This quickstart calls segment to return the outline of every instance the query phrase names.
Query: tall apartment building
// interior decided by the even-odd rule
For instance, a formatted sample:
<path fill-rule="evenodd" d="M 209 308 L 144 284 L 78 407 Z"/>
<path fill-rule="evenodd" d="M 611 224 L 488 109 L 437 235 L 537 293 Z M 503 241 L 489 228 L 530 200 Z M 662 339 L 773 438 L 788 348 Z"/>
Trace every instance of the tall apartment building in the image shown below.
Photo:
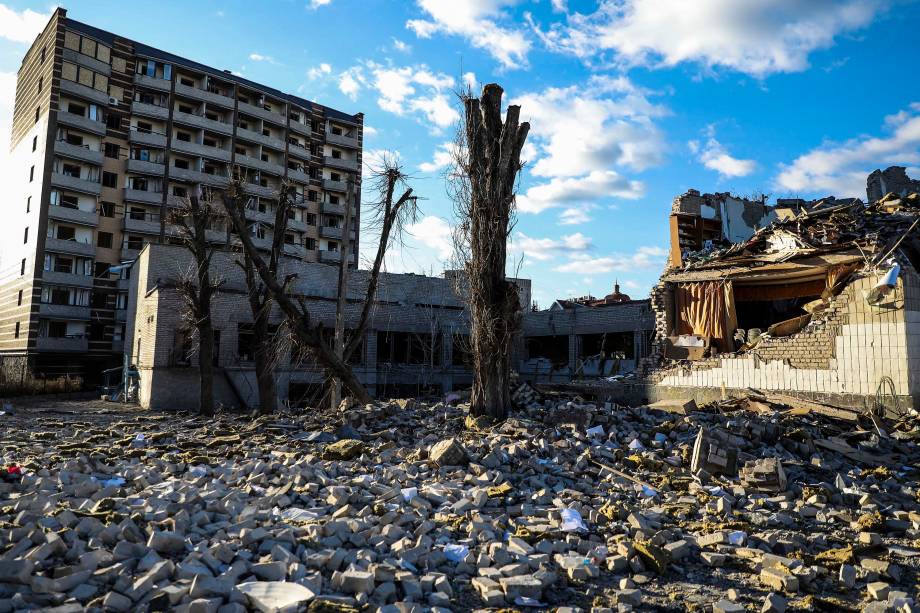
<path fill-rule="evenodd" d="M 72 20 L 59 7 L 26 54 L 18 73 L 11 143 L 12 183 L 6 187 L 3 215 L 6 236 L 0 257 L 0 355 L 21 357 L 36 372 L 48 375 L 80 372 L 91 379 L 104 367 L 120 364 L 124 343 L 129 268 L 117 266 L 134 258 L 145 243 L 176 240 L 168 211 L 193 195 L 214 195 L 227 186 L 232 176 L 240 176 L 251 198 L 247 216 L 257 245 L 270 246 L 274 219 L 272 199 L 285 179 L 295 185 L 299 202 L 286 228 L 285 252 L 304 261 L 340 262 L 345 205 L 353 205 L 354 229 L 359 227 L 363 114 L 350 115 Z M 215 221 L 214 240 L 227 242 L 229 229 Z M 352 235 L 351 263 L 357 263 L 357 233 Z"/>

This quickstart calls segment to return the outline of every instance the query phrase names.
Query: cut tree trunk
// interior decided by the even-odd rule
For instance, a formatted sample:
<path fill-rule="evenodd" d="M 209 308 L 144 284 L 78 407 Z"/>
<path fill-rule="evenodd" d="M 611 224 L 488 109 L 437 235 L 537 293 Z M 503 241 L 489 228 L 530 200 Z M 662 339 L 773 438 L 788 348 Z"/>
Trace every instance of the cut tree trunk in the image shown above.
<path fill-rule="evenodd" d="M 253 329 L 256 342 L 254 353 L 255 371 L 259 397 L 259 413 L 264 414 L 272 414 L 277 406 L 277 395 L 274 376 L 273 359 L 273 340 L 270 336 L 269 321 L 270 308 L 265 304 L 258 312 L 255 318 Z"/>
<path fill-rule="evenodd" d="M 468 207 L 470 254 L 466 266 L 471 318 L 471 345 L 474 375 L 470 410 L 473 415 L 502 419 L 506 417 L 510 404 L 510 371 L 513 340 L 520 323 L 521 309 L 515 285 L 506 279 L 507 241 L 513 214 L 516 177 L 521 168 L 520 153 L 529 129 L 529 123 L 519 124 L 520 107 L 513 105 L 508 107 L 504 123 L 501 116 L 502 88 L 495 83 L 484 86 L 481 99 L 465 98 L 465 142 L 468 152 L 469 203 Z"/>

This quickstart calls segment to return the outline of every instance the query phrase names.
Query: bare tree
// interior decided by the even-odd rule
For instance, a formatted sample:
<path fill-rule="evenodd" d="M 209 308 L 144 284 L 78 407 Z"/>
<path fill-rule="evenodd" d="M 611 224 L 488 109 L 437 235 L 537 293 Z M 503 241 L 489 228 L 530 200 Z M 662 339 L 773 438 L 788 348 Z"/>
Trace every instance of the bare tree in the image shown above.
<path fill-rule="evenodd" d="M 277 404 L 277 396 L 275 378 L 276 343 L 270 325 L 270 315 L 273 302 L 271 293 L 262 281 L 248 252 L 244 248 L 242 260 L 237 260 L 237 264 L 242 268 L 247 286 L 248 301 L 253 318 L 253 346 L 255 372 L 259 397 L 259 413 L 266 414 L 273 412 Z M 277 277 L 280 258 L 284 247 L 284 229 L 295 199 L 294 188 L 288 183 L 283 183 L 276 198 L 274 227 L 280 230 L 274 232 L 267 262 L 269 273 Z"/>
<path fill-rule="evenodd" d="M 197 331 L 200 384 L 199 414 L 209 416 L 214 414 L 214 332 L 211 314 L 212 299 L 224 281 L 213 278 L 210 270 L 212 257 L 219 244 L 208 240 L 208 230 L 219 226 L 224 217 L 223 212 L 209 200 L 193 196 L 185 200 L 184 205 L 173 212 L 171 221 L 177 227 L 178 237 L 194 257 L 194 269 L 192 273 L 181 278 L 177 287 L 186 304 L 189 323 Z"/>
<path fill-rule="evenodd" d="M 361 403 L 369 403 L 371 398 L 346 361 L 337 356 L 332 345 L 332 340 L 323 325 L 313 321 L 302 297 L 295 296 L 289 292 L 291 282 L 296 278 L 296 274 L 290 274 L 280 280 L 277 271 L 273 274 L 265 260 L 255 247 L 246 227 L 244 210 L 246 198 L 242 192 L 238 181 L 232 181 L 224 197 L 225 209 L 248 257 L 272 298 L 282 311 L 292 332 L 301 346 L 309 350 L 319 366 L 324 369 L 330 378 L 340 380 L 345 388 Z M 287 226 L 286 216 L 273 230 L 283 235 Z"/>
<path fill-rule="evenodd" d="M 474 379 L 471 397 L 471 414 L 503 419 L 510 404 L 510 373 L 513 338 L 520 325 L 521 307 L 516 286 L 506 279 L 507 241 L 513 226 L 516 189 L 521 168 L 520 155 L 530 127 L 528 122 L 519 123 L 520 106 L 509 104 L 503 123 L 501 115 L 502 88 L 497 84 L 484 85 L 480 99 L 468 92 L 462 95 L 464 109 L 449 186 L 459 223 L 456 233 L 457 255 L 464 267 L 467 298 L 469 303 L 471 323 L 471 345 Z"/>

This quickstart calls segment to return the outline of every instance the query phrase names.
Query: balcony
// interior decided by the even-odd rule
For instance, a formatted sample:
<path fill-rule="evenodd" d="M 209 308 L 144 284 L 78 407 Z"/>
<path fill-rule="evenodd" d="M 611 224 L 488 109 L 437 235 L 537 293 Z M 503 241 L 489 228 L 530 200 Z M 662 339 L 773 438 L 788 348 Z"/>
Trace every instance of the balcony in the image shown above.
<path fill-rule="evenodd" d="M 306 232 L 308 227 L 306 222 L 303 220 L 292 219 L 288 219 L 287 228 L 294 231 Z"/>
<path fill-rule="evenodd" d="M 175 86 L 175 94 L 185 96 L 200 101 L 217 105 L 231 109 L 235 106 L 233 98 L 214 92 L 192 86 L 188 86 L 177 82 Z"/>
<path fill-rule="evenodd" d="M 334 191 L 343 193 L 347 193 L 347 183 L 344 181 L 336 181 L 329 179 L 323 179 L 322 185 L 325 190 L 330 191 Z"/>
<path fill-rule="evenodd" d="M 172 148 L 173 150 L 197 156 L 207 157 L 213 159 L 225 162 L 229 162 L 231 158 L 231 151 L 220 148 L 176 139 L 172 141 Z"/>
<path fill-rule="evenodd" d="M 59 111 L 57 117 L 58 124 L 79 129 L 96 135 L 103 136 L 106 134 L 106 126 L 104 122 L 94 120 L 84 116 L 71 113 L 64 111 Z"/>
<path fill-rule="evenodd" d="M 60 89 L 61 93 L 67 94 L 79 97 L 97 104 L 107 106 L 109 98 L 107 91 L 102 91 L 62 78 L 60 81 Z"/>
<path fill-rule="evenodd" d="M 326 131 L 326 141 L 328 144 L 340 146 L 353 149 L 358 149 L 359 147 L 357 138 L 353 136 L 348 136 L 339 134 L 335 134 L 330 131 Z"/>
<path fill-rule="evenodd" d="M 352 172 L 357 172 L 358 168 L 357 160 L 352 160 L 340 158 L 336 158 L 331 156 L 324 156 L 324 165 L 329 167 L 336 168 Z"/>
<path fill-rule="evenodd" d="M 129 201 L 152 204 L 161 204 L 163 199 L 163 193 L 161 192 L 147 191 L 125 187 L 124 190 L 124 200 Z"/>
<path fill-rule="evenodd" d="M 327 238 L 341 240 L 343 236 L 343 227 L 320 226 L 319 231 L 319 235 L 324 238 Z M 355 240 L 355 231 L 352 229 L 349 234 L 351 242 Z"/>
<path fill-rule="evenodd" d="M 134 83 L 145 87 L 165 92 L 169 92 L 171 88 L 171 81 L 142 74 L 135 73 L 134 78 Z"/>
<path fill-rule="evenodd" d="M 165 135 L 154 132 L 143 131 L 132 128 L 129 134 L 129 141 L 133 144 L 140 144 L 147 145 L 159 148 L 165 148 L 167 143 L 167 139 Z"/>
<path fill-rule="evenodd" d="M 288 178 L 294 181 L 305 184 L 309 184 L 310 180 L 310 176 L 306 172 L 299 170 L 288 168 L 287 173 Z"/>
<path fill-rule="evenodd" d="M 132 114 L 139 115 L 160 120 L 167 120 L 169 115 L 169 108 L 152 104 L 139 102 L 132 102 L 131 109 Z"/>
<path fill-rule="evenodd" d="M 63 60 L 85 66 L 98 73 L 108 76 L 112 73 L 110 65 L 87 55 L 65 47 L 62 51 Z"/>
<path fill-rule="evenodd" d="M 290 119 L 288 124 L 290 129 L 294 132 L 305 136 L 310 137 L 312 133 L 312 129 L 311 125 L 304 124 L 300 122 L 293 119 Z"/>
<path fill-rule="evenodd" d="M 243 139 L 270 147 L 279 151 L 283 151 L 285 148 L 284 143 L 282 140 L 269 136 L 267 136 L 259 132 L 238 127 L 236 133 L 238 139 Z"/>
<path fill-rule="evenodd" d="M 53 186 L 98 196 L 101 192 L 101 184 L 97 181 L 81 178 L 71 176 L 60 173 L 51 173 L 51 183 Z"/>
<path fill-rule="evenodd" d="M 229 178 L 226 176 L 206 173 L 201 171 L 179 168 L 174 166 L 169 169 L 170 179 L 193 183 L 202 183 L 208 185 L 219 187 L 226 187 L 229 183 Z"/>
<path fill-rule="evenodd" d="M 126 322 L 127 310 L 125 309 L 116 309 L 114 315 L 115 322 L 122 323 Z"/>
<path fill-rule="evenodd" d="M 248 220 L 255 221 L 269 225 L 274 225 L 275 219 L 275 213 L 267 211 L 263 213 L 256 208 L 245 208 L 245 218 Z"/>
<path fill-rule="evenodd" d="M 123 228 L 124 232 L 159 235 L 161 227 L 159 219 L 148 216 L 138 219 L 131 217 L 130 213 L 123 218 Z"/>
<path fill-rule="evenodd" d="M 88 211 L 56 205 L 50 205 L 48 208 L 49 217 L 53 219 L 74 223 L 81 225 L 94 226 L 98 224 L 98 214 L 96 210 Z"/>
<path fill-rule="evenodd" d="M 312 161 L 312 154 L 307 148 L 293 143 L 289 143 L 288 150 L 289 154 L 292 156 L 305 161 Z"/>
<path fill-rule="evenodd" d="M 283 246 L 283 253 L 287 255 L 302 258 L 306 257 L 307 250 L 304 246 L 295 244 L 285 243 Z"/>
<path fill-rule="evenodd" d="M 38 337 L 36 341 L 36 350 L 41 351 L 69 352 L 78 353 L 86 353 L 88 350 L 88 337 Z"/>
<path fill-rule="evenodd" d="M 127 246 L 126 242 L 122 247 L 120 257 L 122 261 L 132 260 L 136 260 L 139 254 L 141 248 L 135 248 Z"/>
<path fill-rule="evenodd" d="M 246 167 L 253 168 L 271 173 L 279 176 L 284 174 L 284 167 L 277 163 L 263 160 L 249 156 L 237 154 L 235 158 L 235 163 Z"/>
<path fill-rule="evenodd" d="M 93 287 L 93 276 L 46 270 L 42 272 L 42 281 L 47 284 L 73 286 L 88 288 Z"/>
<path fill-rule="evenodd" d="M 62 140 L 59 140 L 54 142 L 54 152 L 64 157 L 77 160 L 98 166 L 102 166 L 103 156 L 101 151 L 91 149 L 89 145 L 80 145 L 72 144 Z"/>
<path fill-rule="evenodd" d="M 131 159 L 129 158 L 127 162 L 127 169 L 129 172 L 133 172 L 158 176 L 163 176 L 165 173 L 165 164 L 146 160 Z"/>
<path fill-rule="evenodd" d="M 90 257 L 94 256 L 96 249 L 92 243 L 78 242 L 75 240 L 70 240 L 48 237 L 45 242 L 45 250 L 48 251 L 78 255 Z"/>
<path fill-rule="evenodd" d="M 322 263 L 337 263 L 341 262 L 341 251 L 318 250 L 318 254 L 319 256 L 318 261 Z M 350 262 L 353 264 L 355 263 L 355 258 L 353 255 Z"/>
<path fill-rule="evenodd" d="M 278 194 L 278 188 L 270 186 L 263 186 L 256 184 L 245 182 L 247 183 L 243 183 L 243 190 L 249 194 L 267 198 L 276 198 Z"/>
<path fill-rule="evenodd" d="M 176 123 L 180 123 L 194 127 L 206 129 L 221 133 L 227 135 L 233 134 L 233 125 L 225 122 L 214 120 L 201 116 L 195 114 L 178 111 L 174 111 L 172 120 Z"/>
<path fill-rule="evenodd" d="M 321 207 L 321 211 L 324 213 L 344 216 L 345 212 L 345 207 L 343 203 L 336 204 L 329 202 L 322 202 Z"/>
<path fill-rule="evenodd" d="M 89 306 L 61 305 L 55 304 L 41 303 L 39 309 L 40 316 L 57 319 L 80 320 L 87 320 L 91 319 Z"/>
<path fill-rule="evenodd" d="M 238 102 L 238 112 L 257 117 L 264 120 L 269 121 L 277 125 L 286 126 L 288 122 L 284 114 L 273 111 L 269 111 L 259 106 L 243 102 Z"/>

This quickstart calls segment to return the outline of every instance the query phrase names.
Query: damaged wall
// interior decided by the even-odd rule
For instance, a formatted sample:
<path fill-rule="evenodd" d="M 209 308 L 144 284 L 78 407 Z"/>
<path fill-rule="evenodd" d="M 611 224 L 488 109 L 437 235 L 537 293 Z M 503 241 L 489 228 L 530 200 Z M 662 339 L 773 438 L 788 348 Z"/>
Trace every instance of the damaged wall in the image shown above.
<path fill-rule="evenodd" d="M 888 193 L 893 193 L 902 197 L 912 193 L 920 192 L 920 180 L 912 179 L 907 175 L 905 166 L 890 166 L 883 171 L 876 168 L 867 178 L 867 196 L 870 202 L 879 200 Z"/>
<path fill-rule="evenodd" d="M 798 392 L 830 398 L 836 404 L 861 408 L 871 404 L 884 377 L 889 377 L 900 400 L 908 407 L 920 394 L 920 278 L 911 270 L 905 270 L 889 300 L 878 307 L 867 304 L 864 296 L 876 284 L 875 276 L 856 279 L 835 299 L 820 321 L 792 336 L 766 340 L 746 354 L 722 356 L 656 371 L 649 377 L 660 386 L 687 388 L 707 387 L 740 390 L 747 388 L 794 393 Z"/>

